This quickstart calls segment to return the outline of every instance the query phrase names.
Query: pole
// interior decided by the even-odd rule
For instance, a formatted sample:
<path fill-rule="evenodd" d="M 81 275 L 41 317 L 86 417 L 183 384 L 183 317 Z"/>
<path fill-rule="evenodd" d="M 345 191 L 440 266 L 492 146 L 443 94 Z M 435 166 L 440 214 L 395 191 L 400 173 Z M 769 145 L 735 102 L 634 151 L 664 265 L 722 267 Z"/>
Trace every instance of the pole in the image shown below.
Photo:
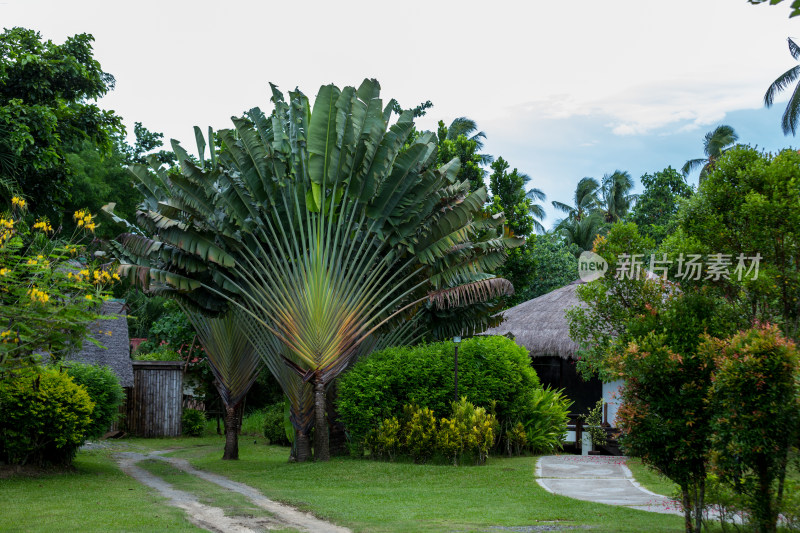
<path fill-rule="evenodd" d="M 455 345 L 454 364 L 455 362 L 454 371 L 454 379 L 455 399 L 454 397 L 455 402 L 459 402 L 458 387 L 458 342 Z"/>

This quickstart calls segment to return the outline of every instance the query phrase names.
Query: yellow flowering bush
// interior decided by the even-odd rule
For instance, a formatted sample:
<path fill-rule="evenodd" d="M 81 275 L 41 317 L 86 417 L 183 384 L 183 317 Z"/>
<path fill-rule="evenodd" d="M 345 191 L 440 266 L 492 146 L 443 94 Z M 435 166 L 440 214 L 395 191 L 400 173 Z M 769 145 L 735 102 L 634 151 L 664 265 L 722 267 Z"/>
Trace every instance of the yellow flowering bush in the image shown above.
<path fill-rule="evenodd" d="M 0 373 L 37 361 L 37 354 L 49 354 L 56 357 L 67 348 L 80 345 L 88 335 L 88 326 L 97 316 L 97 307 L 107 296 L 107 289 L 120 278 L 110 266 L 102 267 L 81 258 L 88 256 L 83 240 L 96 228 L 93 215 L 85 210 L 78 211 L 83 228 L 71 236 L 66 242 L 54 234 L 52 227 L 46 219 L 39 219 L 30 225 L 26 221 L 27 201 L 15 196 L 12 200 L 12 212 L 0 213 Z"/>
<path fill-rule="evenodd" d="M 450 418 L 437 419 L 431 409 L 414 405 L 405 405 L 403 409 L 403 421 L 399 420 L 395 417 L 384 419 L 369 441 L 374 456 L 386 456 L 392 461 L 397 454 L 409 455 L 415 462 L 423 463 L 433 456 L 438 456 L 455 465 L 462 461 L 465 456 L 474 458 L 476 464 L 485 464 L 489 451 L 493 447 L 498 427 L 497 418 L 482 407 L 477 407 L 463 397 L 459 402 L 452 402 L 452 414 Z"/>

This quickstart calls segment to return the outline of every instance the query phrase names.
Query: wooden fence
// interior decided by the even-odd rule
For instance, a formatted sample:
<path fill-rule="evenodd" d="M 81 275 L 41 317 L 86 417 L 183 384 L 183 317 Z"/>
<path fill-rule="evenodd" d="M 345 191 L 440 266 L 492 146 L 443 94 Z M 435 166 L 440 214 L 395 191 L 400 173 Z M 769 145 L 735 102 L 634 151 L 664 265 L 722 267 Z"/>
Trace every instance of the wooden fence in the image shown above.
<path fill-rule="evenodd" d="M 128 432 L 133 435 L 143 437 L 164 437 L 179 436 L 181 432 L 183 373 L 183 362 L 133 361 L 134 384 L 127 399 L 127 410 L 126 419 Z"/>

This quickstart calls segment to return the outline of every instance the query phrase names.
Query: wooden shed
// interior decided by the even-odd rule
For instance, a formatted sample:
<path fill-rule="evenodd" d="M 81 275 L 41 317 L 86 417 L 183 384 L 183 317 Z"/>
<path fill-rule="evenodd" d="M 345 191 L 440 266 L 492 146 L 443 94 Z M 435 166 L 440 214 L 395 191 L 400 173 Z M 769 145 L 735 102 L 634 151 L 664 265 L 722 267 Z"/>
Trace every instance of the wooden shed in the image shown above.
<path fill-rule="evenodd" d="M 127 429 L 129 433 L 142 437 L 172 437 L 181 435 L 181 425 L 183 390 L 183 361 L 133 361 L 133 386 L 130 391 L 127 403 Z"/>

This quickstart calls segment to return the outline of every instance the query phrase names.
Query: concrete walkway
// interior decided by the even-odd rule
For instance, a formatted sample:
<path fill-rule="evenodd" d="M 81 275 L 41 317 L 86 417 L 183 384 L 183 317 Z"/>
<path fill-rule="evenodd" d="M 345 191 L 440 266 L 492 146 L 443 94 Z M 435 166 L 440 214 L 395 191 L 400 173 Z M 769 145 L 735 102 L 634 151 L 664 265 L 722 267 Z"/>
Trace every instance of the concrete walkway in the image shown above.
<path fill-rule="evenodd" d="M 642 487 L 635 481 L 630 470 L 626 466 L 627 457 L 560 455 L 562 456 L 544 456 L 539 459 L 536 470 L 537 482 L 548 492 L 582 500 L 654 512 L 674 514 L 682 514 L 677 502 L 665 496 L 653 493 Z"/>

